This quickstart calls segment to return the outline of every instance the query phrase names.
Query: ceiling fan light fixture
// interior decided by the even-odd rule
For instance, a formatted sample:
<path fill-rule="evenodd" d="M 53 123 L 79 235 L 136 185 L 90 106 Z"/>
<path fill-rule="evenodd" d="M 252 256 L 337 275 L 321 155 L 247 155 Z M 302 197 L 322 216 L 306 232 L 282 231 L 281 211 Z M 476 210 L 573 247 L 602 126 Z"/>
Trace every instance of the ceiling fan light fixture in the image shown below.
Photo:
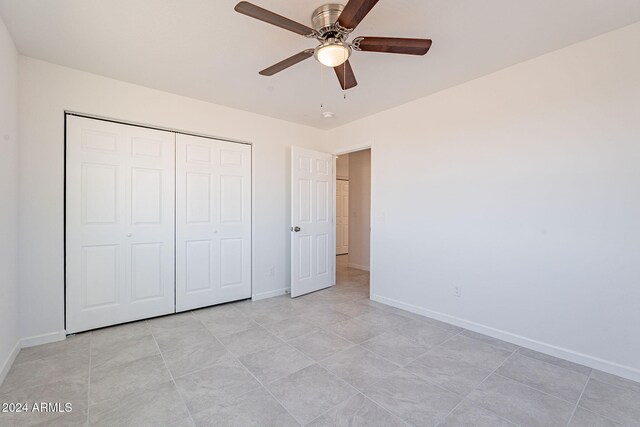
<path fill-rule="evenodd" d="M 241 1 L 233 8 L 239 13 L 317 41 L 321 44 L 314 48 L 309 48 L 260 71 L 259 75 L 272 76 L 313 56 L 322 65 L 333 68 L 343 91 L 353 88 L 358 84 L 349 60 L 352 50 L 366 52 L 374 52 L 409 55 L 425 55 L 431 47 L 432 40 L 428 39 L 388 37 L 356 37 L 351 42 L 347 42 L 351 34 L 379 0 L 347 0 L 346 5 L 331 3 L 321 5 L 312 14 L 310 27 L 246 1 Z"/>
<path fill-rule="evenodd" d="M 341 65 L 347 61 L 351 54 L 351 48 L 346 43 L 329 40 L 331 41 L 324 43 L 316 48 L 314 54 L 315 58 L 322 64 L 328 67 L 335 67 Z"/>

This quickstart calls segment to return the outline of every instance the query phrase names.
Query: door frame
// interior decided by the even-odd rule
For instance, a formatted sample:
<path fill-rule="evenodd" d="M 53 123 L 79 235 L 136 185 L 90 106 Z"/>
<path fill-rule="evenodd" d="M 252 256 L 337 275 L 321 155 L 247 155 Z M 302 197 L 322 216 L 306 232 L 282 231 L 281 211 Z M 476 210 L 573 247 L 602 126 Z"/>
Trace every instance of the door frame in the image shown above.
<path fill-rule="evenodd" d="M 247 145 L 251 146 L 251 205 L 250 209 L 251 215 L 251 270 L 250 274 L 251 294 L 251 299 L 254 300 L 254 286 L 253 275 L 256 265 L 254 248 L 255 222 L 255 167 L 253 142 L 205 134 L 173 128 L 102 116 L 65 109 L 63 116 L 64 148 L 63 177 L 63 280 L 64 284 L 63 289 L 63 323 L 66 336 L 67 322 L 67 284 L 68 280 L 67 273 L 67 201 L 67 149 L 68 145 L 67 136 L 67 116 L 74 116 L 120 124 L 176 133 L 216 140 Z M 174 309 L 176 303 L 175 288 L 174 290 Z M 175 238 L 174 240 L 174 250 L 175 248 Z"/>
<path fill-rule="evenodd" d="M 337 178 L 336 173 L 336 160 L 338 156 L 365 150 L 371 150 L 371 169 L 370 178 L 371 182 L 370 197 L 370 236 L 369 243 L 370 247 L 369 272 L 370 300 L 374 295 L 374 282 L 374 246 L 375 238 L 373 217 L 374 219 L 375 195 L 375 160 L 375 150 L 372 142 L 368 142 L 360 145 L 353 146 L 333 152 L 334 160 L 333 182 L 334 188 L 334 195 L 336 190 L 336 182 Z M 337 221 L 336 216 L 335 203 L 334 206 L 333 221 L 334 225 L 333 229 L 334 239 L 334 243 L 336 240 L 336 225 Z M 334 283 L 336 282 L 336 252 L 334 247 L 333 267 Z"/>

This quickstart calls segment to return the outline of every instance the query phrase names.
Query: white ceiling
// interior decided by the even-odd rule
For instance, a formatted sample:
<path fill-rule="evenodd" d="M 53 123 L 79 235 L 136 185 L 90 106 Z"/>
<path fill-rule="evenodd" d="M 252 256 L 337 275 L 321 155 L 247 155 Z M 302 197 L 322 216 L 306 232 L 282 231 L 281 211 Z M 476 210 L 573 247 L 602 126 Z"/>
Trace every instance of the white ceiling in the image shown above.
<path fill-rule="evenodd" d="M 428 37 L 435 43 L 426 57 L 355 52 L 351 60 L 359 85 L 348 91 L 345 100 L 333 72 L 310 59 L 271 77 L 260 76 L 257 71 L 314 45 L 315 41 L 233 12 L 234 0 L 0 0 L 0 13 L 22 54 L 70 67 L 141 85 L 316 127 L 328 129 L 461 83 L 588 38 L 640 21 L 640 0 L 381 0 L 353 34 L 369 36 Z M 310 14 L 324 0 L 251 0 L 256 4 L 310 26 Z M 322 119 L 321 111 L 334 111 L 334 119 Z"/>

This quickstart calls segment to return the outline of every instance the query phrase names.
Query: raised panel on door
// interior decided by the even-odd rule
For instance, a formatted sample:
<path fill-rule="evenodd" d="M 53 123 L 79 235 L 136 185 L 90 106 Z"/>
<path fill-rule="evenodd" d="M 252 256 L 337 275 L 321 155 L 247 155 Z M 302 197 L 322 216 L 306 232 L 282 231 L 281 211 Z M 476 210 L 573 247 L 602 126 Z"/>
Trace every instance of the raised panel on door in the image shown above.
<path fill-rule="evenodd" d="M 80 309 L 85 310 L 89 310 L 102 307 L 115 305 L 119 303 L 119 288 L 120 286 L 119 267 L 120 262 L 119 245 L 111 244 L 103 245 L 86 245 L 81 248 L 81 278 L 80 282 L 81 304 Z"/>
<path fill-rule="evenodd" d="M 297 224 L 307 224 L 311 223 L 312 217 L 312 180 L 308 179 L 300 178 L 297 182 L 298 203 L 297 208 L 298 213 L 297 218 Z"/>
<path fill-rule="evenodd" d="M 334 259 L 335 249 L 333 221 L 335 199 L 334 195 L 333 156 L 292 146 L 291 179 L 292 191 L 291 214 L 292 220 L 291 239 L 291 295 L 294 297 L 334 285 Z"/>
<path fill-rule="evenodd" d="M 163 170 L 159 169 L 133 168 L 131 173 L 132 193 L 131 201 L 132 207 L 131 217 L 133 225 L 148 224 L 152 224 L 157 225 L 162 223 L 162 214 L 163 210 L 162 202 L 164 190 L 163 189 Z"/>
<path fill-rule="evenodd" d="M 329 254 L 330 250 L 329 245 L 330 237 L 328 233 L 318 234 L 315 239 L 316 269 L 316 277 L 321 278 L 330 274 L 330 256 Z"/>
<path fill-rule="evenodd" d="M 176 233 L 176 306 L 178 311 L 182 311 L 251 297 L 251 149 L 249 145 L 233 143 L 206 138 L 179 134 L 176 141 L 177 158 Z"/>
<path fill-rule="evenodd" d="M 67 332 L 72 333 L 174 312 L 173 284 L 174 232 L 174 137 L 171 133 L 71 115 L 67 116 L 66 201 L 66 268 Z"/>
<path fill-rule="evenodd" d="M 185 172 L 184 188 L 185 192 L 184 196 L 185 224 L 197 224 L 199 223 L 212 224 L 212 186 L 213 177 L 212 173 L 202 172 Z"/>
<path fill-rule="evenodd" d="M 313 236 L 307 235 L 299 235 L 295 242 L 298 253 L 298 265 L 296 278 L 301 282 L 312 279 L 313 261 L 312 257 L 313 255 Z"/>
<path fill-rule="evenodd" d="M 214 252 L 212 247 L 213 241 L 208 239 L 206 240 L 195 240 L 185 241 L 185 264 L 184 268 L 185 280 L 185 294 L 189 295 L 204 291 L 211 291 L 214 289 L 213 266 Z"/>
<path fill-rule="evenodd" d="M 243 265 L 244 261 L 243 256 L 243 238 L 226 238 L 220 240 L 220 253 L 221 277 L 220 284 L 221 288 L 240 286 L 243 282 Z"/>
<path fill-rule="evenodd" d="M 242 175 L 220 175 L 220 191 L 219 195 L 220 199 L 220 222 L 223 224 L 242 224 L 243 218 L 243 208 L 242 204 L 243 200 L 242 194 L 244 190 L 243 187 L 243 179 Z"/>
<path fill-rule="evenodd" d="M 163 244 L 159 242 L 155 243 L 138 243 L 131 246 L 131 300 L 135 303 L 156 298 L 164 298 L 165 290 L 162 285 L 163 279 L 163 271 L 167 266 L 163 266 Z"/>
<path fill-rule="evenodd" d="M 81 189 L 81 224 L 86 225 L 117 224 L 118 220 L 118 205 L 117 201 L 118 185 L 118 176 L 119 166 L 108 164 L 101 164 L 85 162 L 81 164 L 81 179 L 80 183 Z"/>

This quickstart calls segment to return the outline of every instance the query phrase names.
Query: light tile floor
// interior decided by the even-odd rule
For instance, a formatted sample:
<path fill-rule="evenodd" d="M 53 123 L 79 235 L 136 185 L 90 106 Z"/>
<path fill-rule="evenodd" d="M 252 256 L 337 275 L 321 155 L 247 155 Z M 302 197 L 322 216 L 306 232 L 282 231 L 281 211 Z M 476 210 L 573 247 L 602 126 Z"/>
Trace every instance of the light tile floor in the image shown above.
<path fill-rule="evenodd" d="M 640 426 L 640 384 L 623 379 L 439 322 L 369 301 L 368 273 L 346 268 L 346 257 L 338 257 L 338 286 L 296 299 L 286 296 L 255 302 L 245 301 L 79 334 L 61 342 L 22 350 L 0 389 L 0 403 L 69 402 L 74 407 L 72 413 L 0 413 L 0 425 L 210 426 L 295 426 L 299 425 L 406 426 Z"/>

